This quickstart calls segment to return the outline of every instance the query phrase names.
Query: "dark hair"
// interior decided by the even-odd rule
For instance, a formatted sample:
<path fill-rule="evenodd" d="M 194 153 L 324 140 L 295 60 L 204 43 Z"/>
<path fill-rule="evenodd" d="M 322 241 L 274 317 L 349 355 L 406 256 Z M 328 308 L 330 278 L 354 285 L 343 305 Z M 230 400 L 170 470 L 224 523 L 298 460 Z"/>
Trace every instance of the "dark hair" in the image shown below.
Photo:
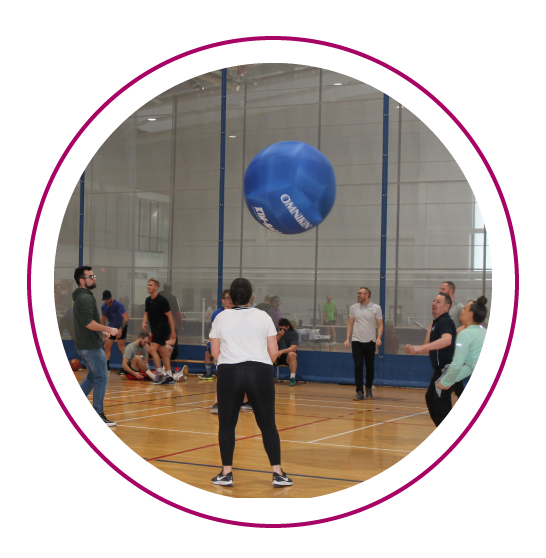
<path fill-rule="evenodd" d="M 93 267 L 87 266 L 81 266 L 77 268 L 76 267 L 74 274 L 74 278 L 79 288 L 80 285 L 79 280 L 85 277 L 85 272 L 87 271 L 91 271 Z"/>
<path fill-rule="evenodd" d="M 360 287 L 359 290 L 363 290 L 362 289 L 366 290 L 368 295 L 371 297 L 371 290 L 369 288 L 365 287 Z"/>
<path fill-rule="evenodd" d="M 230 290 L 228 289 L 224 289 L 221 293 L 221 299 L 224 299 L 226 294 L 230 294 Z M 231 298 L 231 295 L 230 296 Z"/>
<path fill-rule="evenodd" d="M 234 306 L 243 306 L 249 303 L 253 290 L 250 281 L 244 278 L 237 278 L 232 282 L 230 287 L 229 292 L 232 302 Z"/>
<path fill-rule="evenodd" d="M 138 336 L 139 339 L 143 339 L 147 337 L 150 337 L 150 333 L 146 332 L 140 332 Z"/>
<path fill-rule="evenodd" d="M 445 298 L 445 302 L 449 304 L 451 309 L 452 304 L 452 300 L 449 294 L 445 293 L 439 293 L 439 296 L 443 296 Z"/>
<path fill-rule="evenodd" d="M 486 305 L 488 301 L 485 296 L 481 296 L 475 301 L 474 301 L 470 307 L 470 310 L 473 314 L 473 321 L 480 324 L 485 320 L 488 311 Z"/>
<path fill-rule="evenodd" d="M 286 318 L 281 318 L 278 323 L 279 328 L 280 327 L 282 326 L 286 326 L 288 327 L 290 331 L 294 331 L 294 329 L 290 321 Z"/>
<path fill-rule="evenodd" d="M 271 296 L 270 303 L 270 305 L 273 305 L 273 301 L 274 302 L 279 299 L 280 299 L 280 297 L 275 295 L 276 296 Z"/>
<path fill-rule="evenodd" d="M 166 292 L 171 293 L 173 288 L 173 287 L 172 283 L 168 282 L 167 281 L 164 285 L 163 290 Z"/>

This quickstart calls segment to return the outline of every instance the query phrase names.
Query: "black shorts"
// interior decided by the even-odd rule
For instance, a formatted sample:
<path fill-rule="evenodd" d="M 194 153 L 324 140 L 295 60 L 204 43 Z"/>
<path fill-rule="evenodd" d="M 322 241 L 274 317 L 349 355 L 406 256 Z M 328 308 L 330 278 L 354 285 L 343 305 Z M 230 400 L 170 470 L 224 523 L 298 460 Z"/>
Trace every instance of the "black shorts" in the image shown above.
<path fill-rule="evenodd" d="M 337 322 L 335 320 L 329 321 L 325 320 L 323 324 L 323 325 L 328 326 L 335 326 Z"/>
<path fill-rule="evenodd" d="M 118 338 L 115 336 L 109 336 L 108 340 L 115 340 L 120 339 L 125 340 L 127 335 L 127 326 L 126 324 L 124 328 L 123 328 L 121 336 Z"/>
<path fill-rule="evenodd" d="M 170 339 L 171 332 L 169 326 L 165 327 L 158 328 L 152 331 L 151 336 L 151 343 L 155 343 L 161 346 L 166 345 L 166 341 Z"/>
<path fill-rule="evenodd" d="M 277 366 L 284 365 L 288 365 L 287 361 L 287 357 L 288 353 L 283 353 L 280 357 L 279 356 L 275 362 L 276 367 Z"/>

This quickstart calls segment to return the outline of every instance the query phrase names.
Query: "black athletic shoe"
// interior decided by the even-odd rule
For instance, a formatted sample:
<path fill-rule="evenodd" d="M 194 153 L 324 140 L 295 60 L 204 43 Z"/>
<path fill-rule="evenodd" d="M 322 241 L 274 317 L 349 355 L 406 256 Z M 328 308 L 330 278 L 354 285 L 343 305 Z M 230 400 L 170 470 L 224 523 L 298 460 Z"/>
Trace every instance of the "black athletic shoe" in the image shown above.
<path fill-rule="evenodd" d="M 105 416 L 104 412 L 100 414 L 99 415 L 107 426 L 112 427 L 116 426 L 116 422 L 110 420 Z"/>
<path fill-rule="evenodd" d="M 358 391 L 356 395 L 353 399 L 355 401 L 360 401 L 364 400 L 364 396 L 362 391 Z"/>
<path fill-rule="evenodd" d="M 208 375 L 209 374 L 205 374 L 198 377 L 199 380 L 213 380 L 213 378 L 212 374 Z"/>
<path fill-rule="evenodd" d="M 217 476 L 212 479 L 211 478 L 211 483 L 216 485 L 227 486 L 233 486 L 233 477 L 232 472 L 228 473 L 227 475 L 223 475 L 221 471 Z"/>
<path fill-rule="evenodd" d="M 165 385 L 174 384 L 175 382 L 174 378 L 171 376 L 167 375 L 161 382 L 161 385 Z"/>
<path fill-rule="evenodd" d="M 212 407 L 210 412 L 212 413 L 210 414 L 218 414 L 218 403 L 214 403 Z"/>
<path fill-rule="evenodd" d="M 251 411 L 253 410 L 251 405 L 250 405 L 248 401 L 246 402 L 244 402 L 241 407 L 241 411 Z"/>
<path fill-rule="evenodd" d="M 282 470 L 282 475 L 280 475 L 274 472 L 273 477 L 272 486 L 275 487 L 291 486 L 294 482 L 289 478 L 288 478 L 286 474 Z"/>
<path fill-rule="evenodd" d="M 366 399 L 370 398 L 373 399 L 372 388 L 366 388 Z"/>
<path fill-rule="evenodd" d="M 124 371 L 126 370 L 118 370 L 117 373 L 119 375 L 126 375 L 128 374 Z"/>

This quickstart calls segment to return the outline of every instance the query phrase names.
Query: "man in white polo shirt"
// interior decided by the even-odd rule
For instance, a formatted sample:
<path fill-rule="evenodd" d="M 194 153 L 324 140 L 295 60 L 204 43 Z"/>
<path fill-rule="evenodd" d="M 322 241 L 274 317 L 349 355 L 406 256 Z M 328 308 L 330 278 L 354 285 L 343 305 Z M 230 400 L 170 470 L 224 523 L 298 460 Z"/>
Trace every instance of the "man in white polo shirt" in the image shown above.
<path fill-rule="evenodd" d="M 356 395 L 353 399 L 357 401 L 364 400 L 363 387 L 363 369 L 365 363 L 366 369 L 366 398 L 373 398 L 372 389 L 374 377 L 374 363 L 376 346 L 380 346 L 383 330 L 383 320 L 381 307 L 370 301 L 371 290 L 362 286 L 357 294 L 358 302 L 350 307 L 349 318 L 347 328 L 347 336 L 344 346 L 348 348 L 350 339 L 355 367 L 355 375 Z"/>

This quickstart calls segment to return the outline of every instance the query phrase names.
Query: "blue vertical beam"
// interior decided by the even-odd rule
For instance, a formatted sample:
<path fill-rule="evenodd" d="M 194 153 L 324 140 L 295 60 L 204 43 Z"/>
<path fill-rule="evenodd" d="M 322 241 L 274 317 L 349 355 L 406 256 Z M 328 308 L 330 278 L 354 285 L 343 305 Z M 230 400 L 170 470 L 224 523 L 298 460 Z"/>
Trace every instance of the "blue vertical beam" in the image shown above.
<path fill-rule="evenodd" d="M 226 137 L 226 106 L 227 78 L 227 69 L 223 68 L 222 72 L 221 97 L 221 137 L 220 160 L 220 174 L 219 197 L 219 230 L 218 253 L 218 282 L 217 293 L 218 307 L 221 308 L 221 293 L 223 289 L 223 253 L 224 231 L 224 195 L 225 173 L 225 159 Z"/>
<path fill-rule="evenodd" d="M 382 169 L 382 183 L 381 218 L 381 242 L 380 265 L 380 305 L 385 320 L 386 302 L 386 259 L 387 237 L 387 205 L 388 183 L 388 157 L 389 135 L 389 97 L 384 94 L 383 113 L 383 146 Z M 384 354 L 384 330 L 383 333 L 382 344 L 379 349 L 379 353 L 381 360 Z"/>
<path fill-rule="evenodd" d="M 84 210 L 85 180 L 85 172 L 81 175 L 80 182 L 80 208 L 79 231 L 79 251 L 78 266 L 83 266 L 83 252 L 84 230 Z"/>

